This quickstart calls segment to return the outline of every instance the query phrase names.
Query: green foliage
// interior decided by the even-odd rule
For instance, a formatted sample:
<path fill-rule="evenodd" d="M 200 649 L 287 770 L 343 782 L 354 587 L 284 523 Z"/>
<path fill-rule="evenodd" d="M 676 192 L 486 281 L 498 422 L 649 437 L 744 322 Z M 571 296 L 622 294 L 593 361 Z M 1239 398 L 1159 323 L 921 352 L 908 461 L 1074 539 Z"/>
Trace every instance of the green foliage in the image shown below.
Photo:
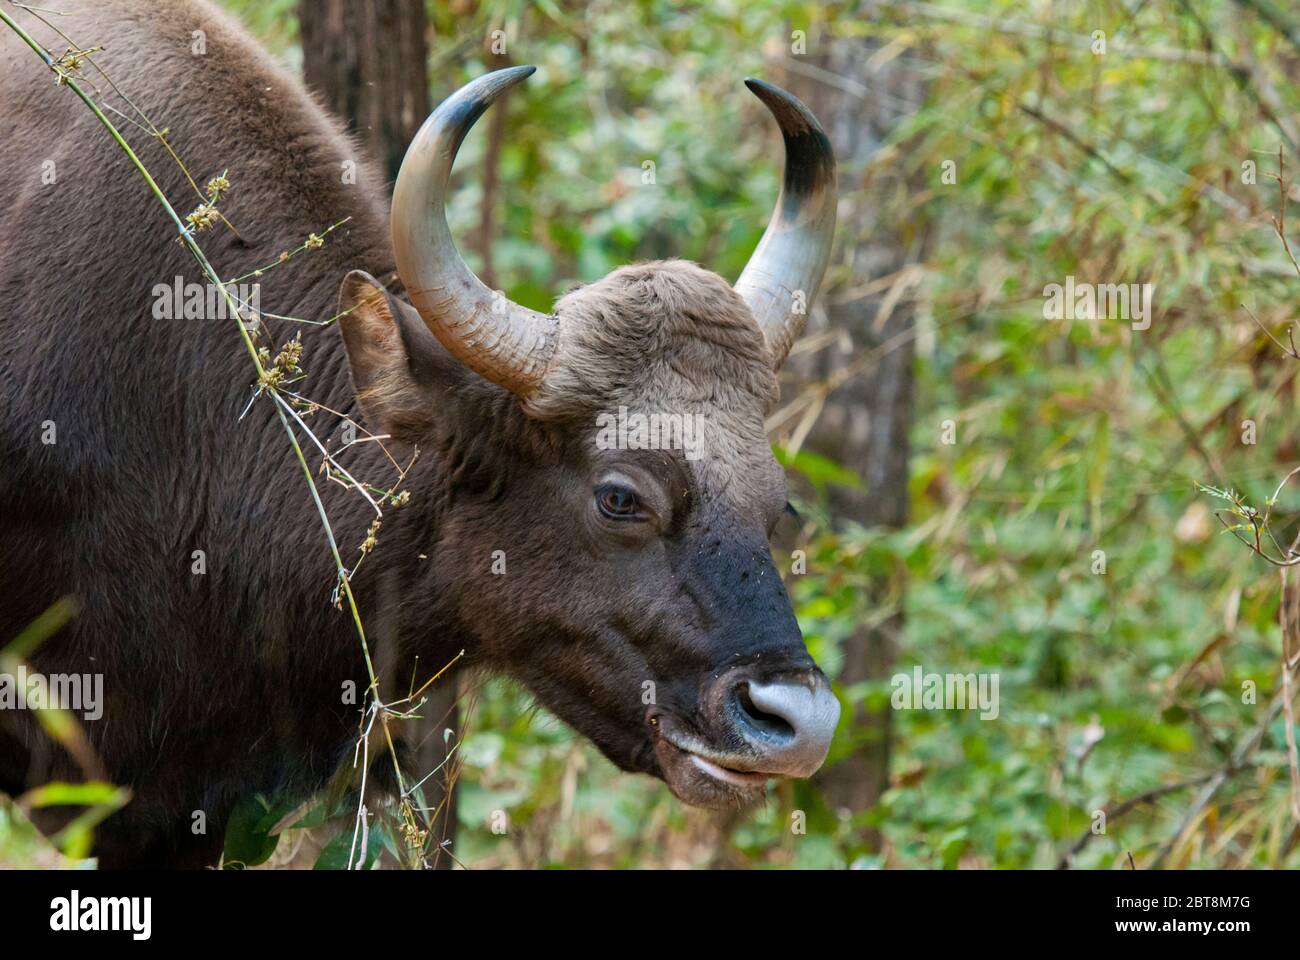
<path fill-rule="evenodd" d="M 273 804 L 261 795 L 255 795 L 244 799 L 236 805 L 227 824 L 223 854 L 224 866 L 228 869 L 243 869 L 264 863 L 275 851 L 279 841 L 279 835 L 272 832 L 278 823 L 289 811 L 284 805 Z"/>
<path fill-rule="evenodd" d="M 832 515 L 825 496 L 862 480 L 809 449 L 782 459 L 810 481 L 808 571 L 790 583 L 812 653 L 832 671 L 852 633 L 901 609 L 907 626 L 896 669 L 999 674 L 1002 706 L 997 721 L 964 712 L 894 711 L 891 783 L 877 808 L 855 817 L 828 808 L 816 784 L 783 784 L 753 819 L 717 818 L 681 808 L 658 783 L 620 774 L 508 683 L 486 684 L 464 751 L 458 856 L 473 865 L 1053 866 L 1090 828 L 1097 809 L 1222 768 L 1232 747 L 1261 722 L 1279 682 L 1278 575 L 1219 528 L 1217 491 L 1264 504 L 1296 461 L 1296 368 L 1240 306 L 1281 338 L 1299 280 L 1267 222 L 1277 209 L 1276 154 L 1296 109 L 1300 58 L 1280 34 L 1235 4 L 1095 1 L 1078 5 L 981 0 L 948 5 L 725 2 L 687 10 L 664 0 L 434 7 L 434 100 L 488 66 L 480 36 L 505 28 L 513 61 L 539 64 L 539 75 L 510 103 L 494 253 L 499 280 L 512 298 L 543 309 L 571 282 L 592 280 L 627 260 L 682 255 L 734 278 L 757 240 L 779 183 L 773 135 L 739 83 L 746 74 L 779 76 L 792 28 L 808 30 L 809 45 L 862 41 L 906 49 L 926 87 L 926 103 L 843 189 L 932 234 L 915 316 L 919 325 L 910 527 L 897 533 L 862 529 Z M 1300 865 L 1288 804 L 1282 720 L 1270 724 L 1251 768 L 1235 773 L 1179 839 L 1173 834 L 1196 791 L 1178 788 L 1113 817 L 1074 859 L 1082 867 L 1150 863 L 1170 841 L 1168 864 L 1195 867 Z M 1121 320 L 1045 320 L 1044 285 L 1078 281 L 1155 284 L 1155 314 L 1148 330 Z M 461 236 L 478 222 L 481 180 L 468 174 L 449 211 Z M 845 703 L 889 709 L 889 677 L 837 691 Z M 1294 535 L 1296 494 L 1284 488 L 1272 513 L 1281 534 Z M 462 152 L 461 171 L 480 165 L 487 136 L 475 130 Z M 840 736 L 831 763 L 843 763 L 863 746 Z M 1089 49 L 1094 30 L 1106 31 L 1107 53 Z M 941 442 L 942 421 L 955 421 L 956 443 Z M 863 841 L 863 826 L 881 831 L 879 850 Z M 655 189 L 641 186 L 646 161 L 654 161 Z M 942 183 L 943 161 L 955 162 L 956 184 Z M 796 810 L 807 815 L 806 834 L 790 828 Z M 509 821 L 504 835 L 489 827 L 498 811 Z M 1243 421 L 1256 425 L 1255 443 L 1243 442 Z"/>

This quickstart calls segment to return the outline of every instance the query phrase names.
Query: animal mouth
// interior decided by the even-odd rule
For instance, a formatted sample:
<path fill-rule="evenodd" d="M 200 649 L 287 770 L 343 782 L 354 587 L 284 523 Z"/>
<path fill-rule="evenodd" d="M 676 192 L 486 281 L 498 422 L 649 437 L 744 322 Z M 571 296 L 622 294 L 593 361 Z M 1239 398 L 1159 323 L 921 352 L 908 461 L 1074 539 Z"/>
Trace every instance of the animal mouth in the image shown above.
<path fill-rule="evenodd" d="M 762 787 L 766 785 L 767 781 L 778 775 L 751 771 L 736 770 L 713 762 L 699 754 L 688 752 L 690 761 L 699 769 L 715 779 L 738 787 L 747 788 Z"/>
<path fill-rule="evenodd" d="M 669 717 L 661 717 L 654 741 L 654 750 L 658 760 L 660 775 L 679 799 L 691 805 L 714 809 L 748 807 L 764 798 L 767 782 L 783 775 L 756 769 L 749 758 L 715 750 L 696 736 L 675 727 Z"/>
<path fill-rule="evenodd" d="M 681 800 L 694 805 L 717 808 L 752 806 L 764 797 L 768 780 L 810 776 L 823 764 L 839 715 L 839 704 L 823 674 L 814 667 L 756 679 L 751 668 L 743 666 L 724 671 L 712 679 L 692 709 L 684 715 L 666 707 L 652 706 L 645 717 L 658 767 L 655 771 Z"/>

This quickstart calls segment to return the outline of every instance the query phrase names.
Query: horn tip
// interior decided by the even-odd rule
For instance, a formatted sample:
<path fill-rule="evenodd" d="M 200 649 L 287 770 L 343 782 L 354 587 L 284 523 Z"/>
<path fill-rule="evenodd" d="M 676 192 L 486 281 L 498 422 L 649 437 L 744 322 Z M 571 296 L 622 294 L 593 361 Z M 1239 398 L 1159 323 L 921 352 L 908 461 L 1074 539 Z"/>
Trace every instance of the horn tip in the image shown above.
<path fill-rule="evenodd" d="M 747 88 L 764 103 L 783 130 L 789 132 L 801 132 L 807 130 L 819 130 L 820 126 L 810 110 L 796 97 L 788 91 L 771 83 L 749 76 L 744 81 Z"/>
<path fill-rule="evenodd" d="M 748 89 L 752 93 L 770 108 L 777 104 L 790 99 L 791 95 L 782 89 L 770 83 L 754 77 L 746 77 L 743 82 Z"/>
<path fill-rule="evenodd" d="M 483 75 L 478 82 L 482 85 L 483 97 L 485 104 L 494 101 L 500 94 L 534 74 L 537 68 L 533 65 L 519 65 L 499 69 Z"/>
<path fill-rule="evenodd" d="M 747 88 L 764 102 L 777 101 L 786 101 L 797 100 L 788 91 L 770 82 L 752 76 L 745 78 L 743 82 Z"/>
<path fill-rule="evenodd" d="M 512 88 L 533 74 L 537 68 L 532 65 L 522 65 L 503 68 L 486 73 L 462 87 L 443 101 L 430 117 L 430 122 L 435 117 L 442 117 L 444 122 L 459 130 L 458 136 L 462 138 L 488 107 Z M 460 147 L 460 138 L 453 143 L 452 156 Z"/>

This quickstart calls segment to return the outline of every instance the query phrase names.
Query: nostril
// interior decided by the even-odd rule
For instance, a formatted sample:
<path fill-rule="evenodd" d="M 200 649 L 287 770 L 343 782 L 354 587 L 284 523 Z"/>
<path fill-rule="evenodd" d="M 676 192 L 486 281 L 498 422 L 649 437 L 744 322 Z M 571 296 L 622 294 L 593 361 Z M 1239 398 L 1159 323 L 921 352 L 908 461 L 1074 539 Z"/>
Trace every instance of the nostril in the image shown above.
<path fill-rule="evenodd" d="M 731 737 L 743 740 L 744 746 L 736 756 L 742 761 L 737 768 L 760 770 L 772 776 L 808 777 L 819 768 L 827 756 L 840 714 L 840 704 L 821 671 L 808 670 L 796 675 L 787 674 L 767 682 L 733 678 L 716 688 L 722 696 L 721 706 Z"/>
<path fill-rule="evenodd" d="M 748 682 L 743 682 L 733 689 L 733 699 L 739 712 L 746 723 L 771 737 L 779 739 L 793 739 L 796 735 L 796 730 L 786 719 L 778 714 L 762 710 L 754 703 Z"/>

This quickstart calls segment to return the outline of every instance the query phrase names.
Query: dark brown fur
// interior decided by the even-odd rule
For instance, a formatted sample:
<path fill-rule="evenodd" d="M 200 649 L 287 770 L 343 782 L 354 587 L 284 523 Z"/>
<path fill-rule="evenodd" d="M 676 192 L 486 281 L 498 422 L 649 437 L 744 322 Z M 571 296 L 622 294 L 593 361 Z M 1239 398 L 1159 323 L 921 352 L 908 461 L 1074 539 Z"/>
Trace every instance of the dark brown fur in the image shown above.
<path fill-rule="evenodd" d="M 102 826 L 99 851 L 104 866 L 213 863 L 231 805 L 252 791 L 301 794 L 317 789 L 352 747 L 358 710 L 341 702 L 342 683 L 367 684 L 351 618 L 331 606 L 334 570 L 313 505 L 270 400 L 259 400 L 241 421 L 253 373 L 232 321 L 153 320 L 154 284 L 201 277 L 158 205 L 94 117 L 8 31 L 0 32 L 0 460 L 0 645 L 63 595 L 75 596 L 81 613 L 31 658 L 41 672 L 104 672 L 105 716 L 87 729 L 111 779 L 132 788 L 136 799 Z M 273 324 L 280 338 L 301 330 L 307 394 L 330 408 L 365 420 L 420 448 L 409 505 L 388 512 L 377 549 L 354 583 L 376 649 L 405 676 L 417 655 L 425 676 L 465 648 L 471 661 L 506 667 L 624 768 L 662 775 L 638 694 L 646 677 L 688 722 L 708 672 L 737 661 L 810 667 L 764 537 L 784 504 L 783 482 L 763 435 L 762 416 L 776 392 L 766 347 L 745 306 L 721 278 L 686 263 L 631 266 L 558 303 L 566 366 L 527 416 L 515 398 L 456 365 L 405 305 L 395 300 L 349 319 L 347 353 L 335 328 Z M 264 309 L 317 320 L 334 314 L 340 280 L 353 268 L 393 282 L 383 184 L 364 162 L 354 186 L 340 182 L 344 163 L 360 155 L 296 81 L 207 4 L 63 2 L 80 15 L 59 21 L 81 44 L 99 44 L 112 77 L 170 137 L 200 183 L 228 168 L 232 187 L 222 208 L 240 235 L 217 226 L 199 239 L 225 278 L 269 262 L 332 222 L 351 217 L 324 245 L 261 278 Z M 592 449 L 590 416 L 620 404 L 706 413 L 712 454 L 696 465 L 657 450 L 614 458 L 661 493 L 663 517 L 651 533 L 611 532 L 589 517 L 592 480 L 611 458 Z M 78 772 L 66 757 L 47 748 L 30 716 L 0 715 L 0 789 L 10 792 Z M 325 482 L 320 486 L 345 559 L 351 563 L 373 515 L 360 497 Z M 159 145 L 134 134 L 141 156 L 182 213 L 199 200 Z M 352 448 L 346 461 L 357 474 L 385 483 L 393 474 L 374 446 Z M 311 424 L 336 443 L 341 419 L 322 413 Z M 489 573 L 495 549 L 507 550 L 508 576 Z M 191 54 L 193 30 L 206 31 L 207 55 Z M 191 573 L 192 551 L 206 551 L 208 574 Z M 42 160 L 54 160 L 58 183 L 41 184 Z M 58 443 L 40 443 L 43 422 L 55 421 Z M 189 829 L 196 810 L 207 815 L 207 836 Z"/>
<path fill-rule="evenodd" d="M 82 611 L 72 627 L 40 649 L 34 660 L 43 671 L 86 670 L 88 653 L 105 667 L 107 707 L 89 733 L 114 779 L 138 787 L 138 799 L 104 831 L 102 855 L 108 863 L 167 861 L 190 849 L 210 863 L 228 807 L 253 784 L 268 788 L 327 775 L 356 724 L 339 706 L 342 679 L 362 680 L 355 637 L 328 602 L 334 574 L 305 489 L 273 409 L 262 401 L 238 422 L 250 394 L 251 366 L 232 321 L 153 320 L 152 288 L 176 276 L 203 279 L 160 207 L 97 120 L 7 29 L 0 37 L 0 161 L 0 493 L 0 634 L 7 640 L 61 595 L 74 595 Z M 212 7 L 173 3 L 70 3 L 59 25 L 80 42 L 105 46 L 101 59 L 118 85 L 161 127 L 201 184 L 229 167 L 233 187 L 223 208 L 243 239 L 220 227 L 200 237 L 217 270 L 227 278 L 267 263 L 339 218 L 353 217 L 322 249 L 262 277 L 262 303 L 277 313 L 319 319 L 332 315 L 339 276 L 359 265 L 380 276 L 391 270 L 383 185 L 364 163 L 354 186 L 341 183 L 342 162 L 360 155 L 295 81 Z M 350 410 L 347 367 L 335 330 L 305 327 L 304 362 L 314 394 L 333 409 Z M 37 738 L 29 725 L 0 743 L 0 786 L 15 790 L 51 775 L 12 744 L 17 735 L 31 748 Z M 183 214 L 199 200 L 160 145 L 134 135 L 140 155 Z M 367 522 L 356 501 L 323 487 L 340 542 L 354 550 Z M 194 808 L 206 810 L 216 837 L 198 845 L 183 821 Z M 209 557 L 206 577 L 189 572 L 196 548 Z M 192 30 L 207 34 L 207 55 L 191 54 Z M 57 444 L 39 443 L 42 422 L 57 424 Z M 41 184 L 41 163 L 54 160 L 57 183 Z M 20 18 L 36 35 L 51 36 L 28 16 Z"/>

